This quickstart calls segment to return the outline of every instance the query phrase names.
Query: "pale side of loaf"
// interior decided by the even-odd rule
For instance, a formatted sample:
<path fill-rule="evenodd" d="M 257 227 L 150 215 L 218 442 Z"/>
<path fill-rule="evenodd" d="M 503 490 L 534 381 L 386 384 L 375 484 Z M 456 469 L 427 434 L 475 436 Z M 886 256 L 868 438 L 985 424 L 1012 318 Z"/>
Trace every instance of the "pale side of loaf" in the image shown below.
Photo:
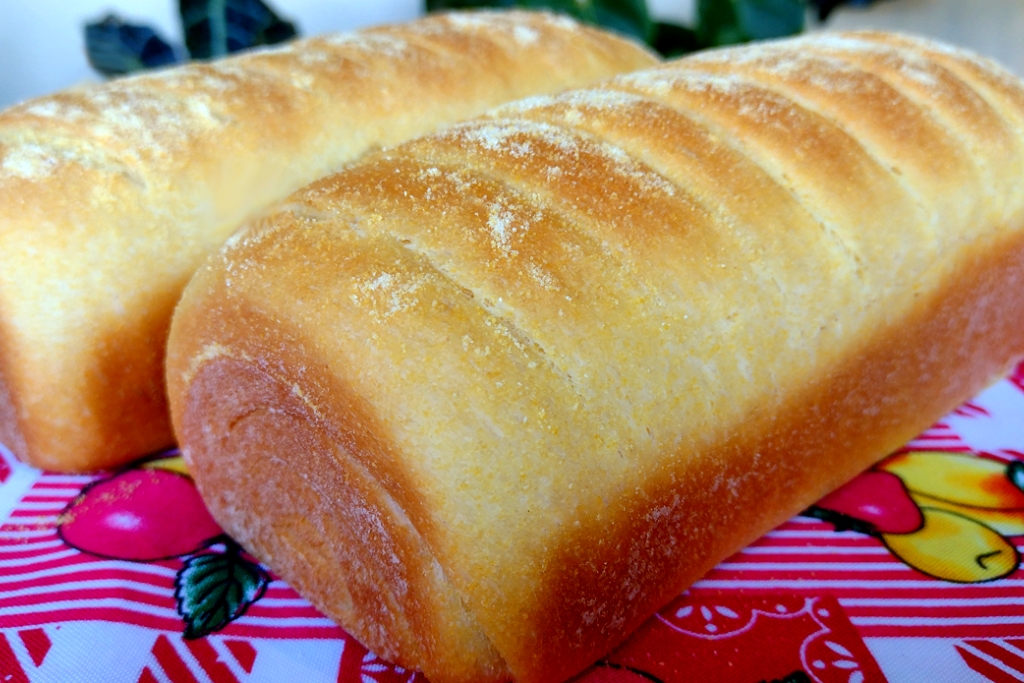
<path fill-rule="evenodd" d="M 433 16 L 411 23 L 298 41 L 285 47 L 84 87 L 27 102 L 0 113 L 0 441 L 29 463 L 54 470 L 87 470 L 115 466 L 172 443 L 163 379 L 164 348 L 173 307 L 190 276 L 246 217 L 374 147 L 395 143 L 526 95 L 554 92 L 656 63 L 650 52 L 622 39 L 546 13 L 484 13 Z"/>
<path fill-rule="evenodd" d="M 506 106 L 479 120 L 387 150 L 293 195 L 282 207 L 237 234 L 187 288 L 170 333 L 168 383 L 175 429 L 202 494 L 225 529 L 369 647 L 435 681 L 558 681 L 585 667 L 718 562 L 899 446 L 999 375 L 1024 352 L 1024 86 L 994 65 L 959 51 L 897 35 L 862 33 L 818 36 L 710 53 L 616 79 L 597 87 Z"/>

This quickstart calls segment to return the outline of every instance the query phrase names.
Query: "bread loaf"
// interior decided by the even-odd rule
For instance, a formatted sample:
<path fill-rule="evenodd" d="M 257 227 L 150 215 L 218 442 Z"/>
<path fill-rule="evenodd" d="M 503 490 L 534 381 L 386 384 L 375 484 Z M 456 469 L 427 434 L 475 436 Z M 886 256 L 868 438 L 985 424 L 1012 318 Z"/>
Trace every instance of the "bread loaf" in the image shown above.
<path fill-rule="evenodd" d="M 308 187 L 236 235 L 188 287 L 172 324 L 167 378 L 175 430 L 201 493 L 225 529 L 371 649 L 440 683 L 513 679 L 527 683 L 562 681 L 589 664 L 717 563 L 887 454 L 1005 371 L 1024 351 L 1024 87 L 1003 70 L 975 56 L 905 36 L 861 33 L 825 35 L 712 52 L 569 93 L 510 104 L 482 118 L 378 153 Z"/>
<path fill-rule="evenodd" d="M 173 307 L 189 276 L 244 218 L 372 148 L 392 144 L 521 96 L 557 91 L 656 63 L 649 52 L 629 42 L 552 15 L 513 12 L 433 16 L 413 23 L 298 41 L 289 46 L 75 89 L 21 104 L 0 113 L 0 440 L 28 463 L 53 470 L 78 471 L 115 466 L 172 443 L 162 377 L 166 336 Z"/>

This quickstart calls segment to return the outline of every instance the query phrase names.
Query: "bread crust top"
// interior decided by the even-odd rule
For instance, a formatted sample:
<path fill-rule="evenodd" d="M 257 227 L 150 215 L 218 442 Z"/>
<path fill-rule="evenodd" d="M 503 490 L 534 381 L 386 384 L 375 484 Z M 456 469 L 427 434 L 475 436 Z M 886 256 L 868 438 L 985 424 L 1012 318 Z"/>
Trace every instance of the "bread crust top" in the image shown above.
<path fill-rule="evenodd" d="M 371 149 L 395 143 L 527 94 L 555 91 L 655 63 L 646 48 L 548 13 L 483 12 L 432 16 L 408 24 L 370 28 L 357 33 L 309 38 L 208 63 L 198 63 L 76 88 L 20 104 L 0 113 L 0 383 L 0 439 L 28 462 L 48 469 L 83 471 L 115 466 L 172 443 L 161 370 L 170 314 L 188 278 L 245 218 Z"/>

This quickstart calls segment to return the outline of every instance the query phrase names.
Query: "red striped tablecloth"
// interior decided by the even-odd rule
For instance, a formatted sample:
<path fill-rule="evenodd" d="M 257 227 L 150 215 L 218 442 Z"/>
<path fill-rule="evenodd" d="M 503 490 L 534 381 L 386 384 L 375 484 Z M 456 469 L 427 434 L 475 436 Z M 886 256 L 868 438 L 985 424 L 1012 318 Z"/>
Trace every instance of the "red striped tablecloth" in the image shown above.
<path fill-rule="evenodd" d="M 1013 375 L 976 397 L 868 473 L 729 559 L 649 621 L 628 642 L 581 676 L 586 683 L 723 681 L 747 683 L 1004 682 L 1024 680 L 1024 580 L 1018 547 L 1024 535 L 1024 460 L 1024 364 Z M 28 468 L 0 450 L 0 681 L 69 683 L 234 683 L 301 681 L 305 683 L 396 683 L 423 678 L 373 656 L 212 526 L 173 457 L 103 477 L 53 475 Z M 171 508 L 157 509 L 124 502 L 142 486 L 168 493 Z"/>

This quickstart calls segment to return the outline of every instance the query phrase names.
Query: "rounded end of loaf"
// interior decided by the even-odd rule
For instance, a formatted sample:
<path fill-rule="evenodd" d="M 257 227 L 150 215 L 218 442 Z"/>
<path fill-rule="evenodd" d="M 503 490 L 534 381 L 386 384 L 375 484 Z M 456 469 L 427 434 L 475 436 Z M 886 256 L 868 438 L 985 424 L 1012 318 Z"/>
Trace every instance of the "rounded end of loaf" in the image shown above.
<path fill-rule="evenodd" d="M 507 667 L 479 627 L 397 501 L 390 496 L 378 478 L 352 455 L 385 447 L 364 438 L 373 420 L 342 387 L 333 387 L 333 407 L 349 414 L 325 414 L 307 400 L 297 381 L 309 390 L 330 379 L 316 376 L 317 360 L 302 353 L 301 345 L 287 335 L 275 338 L 274 323 L 254 312 L 235 309 L 232 323 L 219 317 L 223 301 L 200 287 L 191 287 L 174 319 L 168 364 L 174 420 L 185 460 L 209 509 L 222 528 L 328 616 L 376 654 L 407 668 L 424 671 L 431 680 L 446 683 L 498 683 L 510 679 Z M 247 337 L 259 330 L 259 347 L 243 342 L 233 348 L 224 335 Z M 216 344 L 194 344 L 195 340 L 217 338 Z"/>

